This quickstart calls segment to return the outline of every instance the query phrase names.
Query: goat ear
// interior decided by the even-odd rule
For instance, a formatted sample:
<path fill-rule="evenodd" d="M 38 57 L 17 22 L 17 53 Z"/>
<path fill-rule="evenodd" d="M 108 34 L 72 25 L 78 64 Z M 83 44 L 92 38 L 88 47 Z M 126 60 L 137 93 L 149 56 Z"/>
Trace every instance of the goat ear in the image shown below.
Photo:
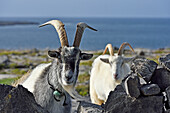
<path fill-rule="evenodd" d="M 93 56 L 93 54 L 81 53 L 80 58 L 80 60 L 88 60 L 92 58 Z"/>
<path fill-rule="evenodd" d="M 48 56 L 52 58 L 60 58 L 60 53 L 56 51 L 50 51 L 49 49 L 48 54 Z"/>
<path fill-rule="evenodd" d="M 109 63 L 109 59 L 105 58 L 100 58 L 100 60 L 106 63 Z"/>

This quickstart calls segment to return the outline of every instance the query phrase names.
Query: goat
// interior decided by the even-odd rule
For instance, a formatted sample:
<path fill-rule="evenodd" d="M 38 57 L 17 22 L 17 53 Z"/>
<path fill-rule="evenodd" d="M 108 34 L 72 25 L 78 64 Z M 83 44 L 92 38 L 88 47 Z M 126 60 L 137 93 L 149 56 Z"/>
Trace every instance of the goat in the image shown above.
<path fill-rule="evenodd" d="M 69 46 L 69 45 L 64 25 L 61 21 L 57 20 L 51 20 L 39 26 L 41 27 L 49 24 L 53 25 L 58 33 L 59 38 L 61 43 L 61 47 L 55 51 L 48 51 L 48 56 L 54 60 L 50 63 L 46 64 L 41 64 L 34 69 L 29 76 L 22 84 L 25 88 L 26 88 L 31 92 L 32 92 L 35 97 L 36 102 L 46 109 L 51 113 L 70 113 L 71 111 L 71 97 L 75 98 L 79 98 L 81 96 L 77 94 L 77 93 L 74 88 L 78 77 L 80 60 L 87 60 L 92 58 L 93 54 L 82 53 L 79 47 L 83 32 L 84 32 L 85 28 L 89 28 L 95 31 L 98 31 L 84 23 L 78 23 L 77 26 L 75 38 L 73 45 L 74 46 Z"/>
<path fill-rule="evenodd" d="M 113 49 L 111 44 L 107 44 L 106 48 L 105 46 L 105 52 L 104 50 L 103 55 L 98 56 L 94 61 L 92 65 L 90 80 L 90 96 L 92 103 L 94 103 L 100 105 L 103 103 L 105 103 L 107 99 L 110 92 L 111 91 L 113 91 L 117 85 L 121 83 L 122 79 L 130 72 L 130 68 L 128 64 L 127 63 L 133 60 L 135 57 L 130 58 L 126 58 L 122 55 L 125 47 L 128 45 L 131 49 L 133 51 L 134 51 L 130 44 L 128 43 L 123 43 L 120 47 L 117 54 L 114 55 Z M 110 55 L 104 55 L 106 52 L 108 48 Z"/>

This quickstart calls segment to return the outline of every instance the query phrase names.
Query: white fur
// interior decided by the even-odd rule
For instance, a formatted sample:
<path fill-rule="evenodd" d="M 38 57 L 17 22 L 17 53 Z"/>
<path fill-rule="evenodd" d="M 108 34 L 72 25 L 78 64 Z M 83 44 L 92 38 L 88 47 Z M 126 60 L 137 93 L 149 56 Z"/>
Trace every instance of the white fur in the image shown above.
<path fill-rule="evenodd" d="M 120 63 L 118 62 L 122 62 L 123 56 L 114 55 L 114 56 L 105 55 L 101 55 L 95 59 L 93 63 L 91 72 L 90 81 L 90 95 L 92 103 L 98 104 L 100 105 L 106 101 L 111 90 L 112 91 L 113 91 L 117 85 L 121 83 L 122 80 L 130 71 L 129 65 L 125 63 L 123 63 L 122 68 L 119 67 Z M 101 58 L 108 58 L 111 64 L 105 63 L 99 59 Z M 117 79 L 115 79 L 113 75 L 117 73 L 118 75 Z"/>
<path fill-rule="evenodd" d="M 36 67 L 31 73 L 29 77 L 25 80 L 25 83 L 24 81 L 22 85 L 26 88 L 31 92 L 35 91 L 34 90 L 34 87 L 38 78 L 39 78 L 45 68 L 51 65 L 51 63 L 47 63 L 49 64 L 41 64 Z"/>

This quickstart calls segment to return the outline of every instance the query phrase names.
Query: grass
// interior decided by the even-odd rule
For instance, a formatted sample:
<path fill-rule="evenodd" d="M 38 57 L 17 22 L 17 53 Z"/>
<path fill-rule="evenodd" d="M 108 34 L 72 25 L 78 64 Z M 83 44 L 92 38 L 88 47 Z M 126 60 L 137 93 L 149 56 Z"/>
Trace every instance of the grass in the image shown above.
<path fill-rule="evenodd" d="M 25 75 L 23 74 L 27 73 L 27 71 L 18 69 L 13 69 L 12 71 L 11 69 L 11 74 L 20 75 Z"/>
<path fill-rule="evenodd" d="M 12 55 L 10 54 L 17 55 L 23 55 L 23 52 L 17 51 L 1 51 L 0 54 L 0 56 L 5 55 Z"/>
<path fill-rule="evenodd" d="M 162 50 L 157 50 L 153 53 L 157 54 L 161 54 L 165 52 Z"/>
<path fill-rule="evenodd" d="M 81 95 L 83 96 L 87 96 L 89 93 L 89 85 L 77 85 L 76 87 L 76 91 Z M 91 76 L 87 73 L 86 73 L 79 75 L 78 80 L 80 83 L 85 83 L 85 82 L 89 81 L 90 77 Z"/>
<path fill-rule="evenodd" d="M 103 54 L 103 52 L 95 52 L 97 53 L 93 53 L 93 55 L 98 55 L 98 56 Z M 108 50 L 106 51 L 108 52 L 104 53 L 109 55 L 110 54 Z M 117 50 L 113 50 L 115 54 L 116 52 L 117 54 Z"/>
<path fill-rule="evenodd" d="M 91 60 L 89 61 L 85 61 L 80 63 L 80 65 L 92 66 L 93 61 Z"/>
<path fill-rule="evenodd" d="M 89 93 L 89 85 L 78 85 L 76 88 L 76 90 L 79 94 L 83 96 L 87 96 Z"/>
<path fill-rule="evenodd" d="M 3 84 L 10 85 L 20 78 L 21 77 L 17 77 L 13 78 L 10 78 L 0 79 L 0 84 Z"/>
<path fill-rule="evenodd" d="M 80 74 L 78 77 L 78 81 L 81 83 L 88 81 L 90 79 L 90 75 L 87 73 L 83 73 L 85 74 Z"/>
<path fill-rule="evenodd" d="M 159 63 L 158 58 L 159 60 L 160 56 L 155 56 L 157 57 L 148 58 L 146 59 L 151 60 L 157 63 L 158 65 Z"/>
<path fill-rule="evenodd" d="M 0 69 L 1 69 L 5 68 L 5 64 L 0 64 Z"/>
<path fill-rule="evenodd" d="M 0 70 L 0 73 L 3 74 L 7 74 L 20 75 L 25 75 L 23 74 L 27 73 L 28 70 L 23 69 L 25 70 L 16 68 L 14 69 L 9 69 L 8 71 L 2 70 Z"/>
<path fill-rule="evenodd" d="M 11 63 L 10 65 L 9 63 L 9 68 L 14 68 L 18 65 L 15 63 Z"/>
<path fill-rule="evenodd" d="M 102 52 L 97 52 L 92 55 L 102 55 L 104 53 Z"/>

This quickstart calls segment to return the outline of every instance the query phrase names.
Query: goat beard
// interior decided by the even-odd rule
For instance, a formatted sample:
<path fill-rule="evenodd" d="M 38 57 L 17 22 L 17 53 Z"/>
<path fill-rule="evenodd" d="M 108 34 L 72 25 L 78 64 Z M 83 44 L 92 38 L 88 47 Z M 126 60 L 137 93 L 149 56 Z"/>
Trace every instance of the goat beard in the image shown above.
<path fill-rule="evenodd" d="M 87 99 L 78 94 L 76 90 L 75 89 L 75 85 L 62 85 L 63 88 L 69 93 L 72 98 L 78 101 L 83 101 L 87 100 Z"/>

